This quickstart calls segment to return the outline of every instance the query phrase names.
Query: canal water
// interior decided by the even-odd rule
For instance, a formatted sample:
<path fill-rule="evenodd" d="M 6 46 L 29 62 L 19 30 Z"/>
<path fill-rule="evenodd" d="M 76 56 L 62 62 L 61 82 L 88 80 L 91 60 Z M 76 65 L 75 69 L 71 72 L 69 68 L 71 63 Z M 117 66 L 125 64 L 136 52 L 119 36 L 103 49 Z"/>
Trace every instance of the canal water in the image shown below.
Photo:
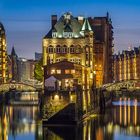
<path fill-rule="evenodd" d="M 92 115 L 83 122 L 83 124 L 78 127 L 43 127 L 39 118 L 39 108 L 36 106 L 7 106 L 1 105 L 0 108 L 0 140 L 126 140 L 124 139 L 131 140 L 140 140 L 140 106 L 139 102 L 135 100 L 133 101 L 127 100 L 123 100 L 125 101 L 119 100 L 121 101 L 113 102 L 113 106 L 108 109 L 106 109 L 106 114 L 102 115 Z"/>

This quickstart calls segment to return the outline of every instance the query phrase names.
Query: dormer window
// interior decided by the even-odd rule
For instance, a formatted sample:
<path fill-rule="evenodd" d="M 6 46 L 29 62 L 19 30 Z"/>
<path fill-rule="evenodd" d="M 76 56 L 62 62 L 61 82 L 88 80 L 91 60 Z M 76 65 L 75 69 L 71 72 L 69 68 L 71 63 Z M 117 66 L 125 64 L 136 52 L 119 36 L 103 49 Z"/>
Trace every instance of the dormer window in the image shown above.
<path fill-rule="evenodd" d="M 71 32 L 64 32 L 63 35 L 64 38 L 72 38 L 73 37 L 73 33 Z"/>
<path fill-rule="evenodd" d="M 57 38 L 57 32 L 53 32 L 52 34 L 52 38 Z"/>
<path fill-rule="evenodd" d="M 72 38 L 73 36 L 73 31 L 70 24 L 66 24 L 64 28 L 63 37 L 66 38 Z"/>
<path fill-rule="evenodd" d="M 69 34 L 69 38 L 72 38 L 72 34 L 70 32 Z"/>

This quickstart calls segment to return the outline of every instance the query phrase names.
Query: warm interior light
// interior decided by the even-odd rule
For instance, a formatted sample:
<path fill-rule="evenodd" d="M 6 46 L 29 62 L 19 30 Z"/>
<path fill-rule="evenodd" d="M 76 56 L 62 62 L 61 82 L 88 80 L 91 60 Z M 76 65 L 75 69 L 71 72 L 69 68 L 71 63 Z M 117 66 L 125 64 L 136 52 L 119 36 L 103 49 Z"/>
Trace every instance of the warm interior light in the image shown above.
<path fill-rule="evenodd" d="M 57 94 L 54 96 L 54 100 L 57 100 L 55 101 L 59 100 L 59 96 Z"/>
<path fill-rule="evenodd" d="M 51 74 L 55 74 L 55 69 L 52 69 L 51 72 Z"/>
<path fill-rule="evenodd" d="M 94 74 L 96 74 L 96 71 L 93 71 Z"/>

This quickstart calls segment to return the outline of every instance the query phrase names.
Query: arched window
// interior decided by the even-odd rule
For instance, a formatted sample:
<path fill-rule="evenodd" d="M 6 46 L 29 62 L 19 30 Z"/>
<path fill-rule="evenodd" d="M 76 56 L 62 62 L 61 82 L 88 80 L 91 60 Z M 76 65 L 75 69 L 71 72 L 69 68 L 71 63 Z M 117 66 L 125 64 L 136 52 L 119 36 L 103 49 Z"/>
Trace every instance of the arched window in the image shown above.
<path fill-rule="evenodd" d="M 56 53 L 61 53 L 61 47 L 62 46 L 58 45 L 56 47 Z"/>
<path fill-rule="evenodd" d="M 48 53 L 53 53 L 54 51 L 53 46 L 51 44 L 48 48 Z"/>
<path fill-rule="evenodd" d="M 76 53 L 81 53 L 82 51 L 82 49 L 80 45 L 77 45 L 76 47 L 76 51 L 75 49 Z"/>
<path fill-rule="evenodd" d="M 70 48 L 70 53 L 75 53 L 75 49 L 74 45 L 71 45 Z"/>
<path fill-rule="evenodd" d="M 67 49 L 68 50 L 66 45 L 65 44 L 62 48 L 62 53 L 67 53 Z"/>
<path fill-rule="evenodd" d="M 85 50 L 88 54 L 90 51 L 90 46 L 85 45 L 87 46 L 85 46 Z"/>

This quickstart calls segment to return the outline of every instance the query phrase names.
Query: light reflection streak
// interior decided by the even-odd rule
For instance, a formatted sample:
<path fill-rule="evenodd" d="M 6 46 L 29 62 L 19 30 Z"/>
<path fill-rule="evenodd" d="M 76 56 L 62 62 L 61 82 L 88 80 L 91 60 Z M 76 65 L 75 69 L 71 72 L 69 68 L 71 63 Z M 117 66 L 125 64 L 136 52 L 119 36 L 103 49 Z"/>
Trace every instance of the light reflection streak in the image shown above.
<path fill-rule="evenodd" d="M 128 98 L 128 125 L 130 125 L 130 121 L 131 117 L 130 112 L 130 98 Z"/>
<path fill-rule="evenodd" d="M 122 123 L 122 98 L 120 98 L 120 112 L 119 110 L 120 114 L 120 126 Z"/>
<path fill-rule="evenodd" d="M 135 115 L 134 120 L 134 124 L 137 125 L 137 99 L 135 99 L 134 106 L 134 111 L 135 112 L 134 115 L 135 113 L 134 117 Z"/>
<path fill-rule="evenodd" d="M 92 140 L 90 139 L 91 137 L 91 122 L 89 122 L 88 127 L 88 140 Z"/>
<path fill-rule="evenodd" d="M 126 119 L 127 115 L 127 114 L 126 110 L 127 112 L 126 107 L 126 98 L 123 100 L 125 100 L 124 109 L 124 124 L 126 127 L 127 123 L 127 117 Z"/>

